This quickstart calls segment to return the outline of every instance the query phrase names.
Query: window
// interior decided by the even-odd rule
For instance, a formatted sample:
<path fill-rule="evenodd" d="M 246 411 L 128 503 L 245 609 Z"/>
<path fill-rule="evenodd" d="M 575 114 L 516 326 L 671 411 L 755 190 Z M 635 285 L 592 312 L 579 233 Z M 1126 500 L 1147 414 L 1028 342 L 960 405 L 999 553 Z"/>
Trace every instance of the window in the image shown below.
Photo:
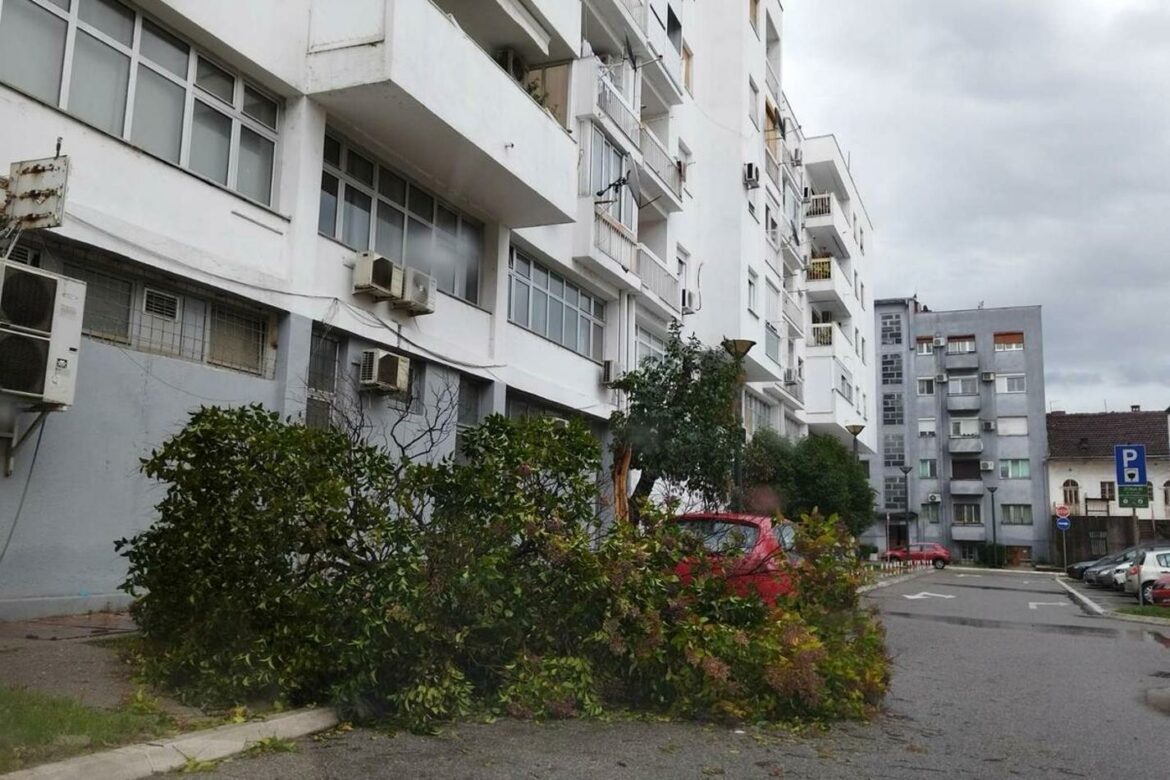
<path fill-rule="evenodd" d="M 1102 499 L 1111 501 L 1116 500 L 1116 484 L 1112 481 L 1102 481 L 1100 484 L 1100 498 Z"/>
<path fill-rule="evenodd" d="M 981 465 L 978 460 L 961 458 L 951 460 L 951 479 L 956 480 L 982 480 Z"/>
<path fill-rule="evenodd" d="M 905 462 L 904 445 L 904 438 L 903 434 L 885 434 L 883 437 L 883 462 L 885 467 L 899 467 L 903 466 Z"/>
<path fill-rule="evenodd" d="M 1030 463 L 1028 459 L 1001 459 L 999 462 L 999 473 L 1001 479 L 1030 479 Z"/>
<path fill-rule="evenodd" d="M 327 428 L 331 426 L 335 395 L 340 342 L 336 337 L 329 335 L 322 330 L 314 328 L 310 343 L 305 420 L 305 426 L 316 428 Z"/>
<path fill-rule="evenodd" d="M 940 521 L 940 503 L 927 503 L 921 505 L 920 512 L 920 517 L 931 524 L 938 524 Z"/>
<path fill-rule="evenodd" d="M 157 157 L 180 166 L 268 206 L 271 202 L 279 107 L 277 101 L 233 73 L 218 66 L 142 14 L 115 0 L 78 0 L 76 13 L 70 13 L 68 0 L 12 0 L 4 3 L 0 27 L 0 80 L 72 115 L 97 129 L 127 141 Z"/>
<path fill-rule="evenodd" d="M 916 351 L 919 356 L 932 356 L 934 351 L 933 340 L 931 337 L 919 337 L 916 342 Z"/>
<path fill-rule="evenodd" d="M 920 396 L 933 396 L 935 393 L 935 381 L 933 377 L 927 377 L 917 379 L 917 394 Z"/>
<path fill-rule="evenodd" d="M 880 317 L 881 345 L 901 345 L 903 338 L 903 319 L 900 313 L 883 313 Z"/>
<path fill-rule="evenodd" d="M 996 378 L 996 387 L 997 393 L 1026 393 L 1026 379 L 1024 374 L 999 374 Z"/>
<path fill-rule="evenodd" d="M 903 380 L 902 371 L 902 355 L 899 353 L 884 353 L 881 359 L 882 385 L 888 385 L 901 384 Z"/>
<path fill-rule="evenodd" d="M 978 382 L 978 377 L 972 376 L 950 376 L 947 385 L 947 394 L 952 396 L 961 395 L 978 395 L 979 391 Z"/>
<path fill-rule="evenodd" d="M 631 231 L 636 231 L 637 223 L 637 208 L 630 186 L 613 186 L 629 173 L 630 162 L 626 155 L 605 135 L 597 125 L 592 125 L 588 194 L 593 195 L 604 190 L 604 196 L 594 200 L 605 201 L 598 206 L 604 212 Z"/>
<path fill-rule="evenodd" d="M 1000 436 L 1024 436 L 1028 435 L 1028 417 L 1001 417 L 997 418 L 996 428 Z"/>
<path fill-rule="evenodd" d="M 937 466 L 937 459 L 919 459 L 918 477 L 922 479 L 937 479 L 938 475 Z"/>
<path fill-rule="evenodd" d="M 975 337 L 972 335 L 948 337 L 947 341 L 947 354 L 953 354 L 975 353 L 976 349 Z"/>
<path fill-rule="evenodd" d="M 604 302 L 589 294 L 559 275 L 549 271 L 514 248 L 509 259 L 510 282 L 509 319 L 514 323 L 571 350 L 597 361 L 602 359 L 604 340 Z"/>
<path fill-rule="evenodd" d="M 904 510 L 906 507 L 906 499 L 907 495 L 905 478 L 901 476 L 886 476 L 884 479 L 884 502 L 885 508 L 889 509 Z"/>
<path fill-rule="evenodd" d="M 1032 518 L 1032 506 L 1028 504 L 1003 504 L 1001 507 L 1003 524 L 1018 525 L 1031 525 L 1033 521 Z"/>
<path fill-rule="evenodd" d="M 748 435 L 753 435 L 762 429 L 774 429 L 773 416 L 774 408 L 753 394 L 747 393 L 745 397 L 745 422 Z"/>
<path fill-rule="evenodd" d="M 1022 351 L 1024 348 L 1024 333 L 996 333 L 994 336 L 994 349 L 996 352 L 1017 351 Z"/>
<path fill-rule="evenodd" d="M 882 397 L 882 422 L 886 425 L 902 425 L 904 421 L 903 393 L 885 393 Z"/>
<path fill-rule="evenodd" d="M 484 391 L 486 387 L 486 383 L 466 375 L 460 375 L 458 391 L 458 406 L 456 423 L 455 446 L 455 457 L 458 462 L 463 462 L 464 442 L 467 431 L 477 425 L 481 420 Z"/>
<path fill-rule="evenodd" d="M 918 423 L 918 436 L 924 438 L 937 436 L 936 418 L 919 418 Z"/>
<path fill-rule="evenodd" d="M 954 524 L 959 525 L 978 525 L 982 524 L 981 513 L 981 504 L 975 503 L 960 503 L 956 502 L 954 505 Z"/>
<path fill-rule="evenodd" d="M 749 95 L 748 112 L 749 118 L 753 125 L 758 129 L 760 126 L 760 91 L 753 79 L 749 78 Z"/>
<path fill-rule="evenodd" d="M 666 341 L 652 332 L 639 325 L 636 330 L 636 362 L 640 364 L 645 358 L 660 358 L 664 356 L 666 347 Z"/>
<path fill-rule="evenodd" d="M 319 212 L 319 232 L 358 250 L 372 250 L 390 259 L 435 276 L 440 290 L 473 303 L 478 301 L 480 271 L 483 259 L 483 226 L 443 203 L 431 194 L 333 136 L 326 135 Z"/>
<path fill-rule="evenodd" d="M 1170 508 L 1170 481 L 1166 481 L 1163 485 L 1163 501 L 1169 510 Z"/>
<path fill-rule="evenodd" d="M 747 304 L 749 312 L 756 313 L 758 309 L 758 278 L 756 272 L 748 270 L 748 297 Z"/>
<path fill-rule="evenodd" d="M 1080 491 L 1079 484 L 1074 480 L 1065 480 L 1062 486 L 1063 499 L 1063 503 L 1071 508 L 1079 507 L 1080 501 Z"/>
<path fill-rule="evenodd" d="M 758 33 L 759 29 L 759 0 L 749 0 L 749 22 L 753 30 Z"/>
<path fill-rule="evenodd" d="M 972 418 L 960 418 L 950 420 L 950 438 L 960 438 L 979 437 L 980 420 Z"/>
<path fill-rule="evenodd" d="M 688 45 L 684 44 L 682 52 L 682 62 L 684 86 L 689 93 L 693 93 L 694 63 L 694 55 Z"/>

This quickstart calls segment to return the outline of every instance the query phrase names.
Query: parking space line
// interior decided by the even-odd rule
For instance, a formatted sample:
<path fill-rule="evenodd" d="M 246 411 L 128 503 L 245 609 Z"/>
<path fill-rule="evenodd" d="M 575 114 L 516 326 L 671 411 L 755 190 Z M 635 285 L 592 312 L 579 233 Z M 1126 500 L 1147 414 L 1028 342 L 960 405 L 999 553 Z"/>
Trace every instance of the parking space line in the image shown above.
<path fill-rule="evenodd" d="M 1083 607 L 1098 615 L 1104 615 L 1107 610 L 1066 582 L 1058 576 L 1053 579 L 1062 587 Z"/>

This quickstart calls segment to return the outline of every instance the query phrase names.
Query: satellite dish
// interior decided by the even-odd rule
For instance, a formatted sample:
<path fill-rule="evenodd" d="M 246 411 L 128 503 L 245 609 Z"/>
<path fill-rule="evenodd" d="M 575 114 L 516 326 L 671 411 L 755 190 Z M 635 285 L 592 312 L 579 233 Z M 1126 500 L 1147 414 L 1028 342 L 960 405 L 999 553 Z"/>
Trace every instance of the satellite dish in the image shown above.
<path fill-rule="evenodd" d="M 623 181 L 630 191 L 634 199 L 635 203 L 641 205 L 641 188 L 639 175 L 636 166 L 631 165 L 625 176 Z"/>

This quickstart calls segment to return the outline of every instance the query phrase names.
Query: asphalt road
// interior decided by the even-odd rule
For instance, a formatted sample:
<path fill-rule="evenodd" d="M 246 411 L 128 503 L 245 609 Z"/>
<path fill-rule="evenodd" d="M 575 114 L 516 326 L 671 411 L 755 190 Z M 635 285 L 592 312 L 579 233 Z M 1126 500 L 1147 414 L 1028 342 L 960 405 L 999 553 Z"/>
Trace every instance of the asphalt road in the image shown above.
<path fill-rule="evenodd" d="M 843 724 L 826 733 L 804 734 L 671 723 L 579 721 L 543 724 L 509 721 L 453 726 L 438 737 L 392 736 L 365 729 L 302 741 L 298 751 L 229 761 L 210 776 L 225 778 L 462 778 L 911 778 L 916 777 L 1029 778 L 1124 777 L 1128 780 L 1170 777 L 1170 629 L 1088 615 L 1078 607 L 1050 575 L 947 571 L 874 591 L 867 598 L 883 611 L 895 668 L 886 714 L 870 724 Z"/>

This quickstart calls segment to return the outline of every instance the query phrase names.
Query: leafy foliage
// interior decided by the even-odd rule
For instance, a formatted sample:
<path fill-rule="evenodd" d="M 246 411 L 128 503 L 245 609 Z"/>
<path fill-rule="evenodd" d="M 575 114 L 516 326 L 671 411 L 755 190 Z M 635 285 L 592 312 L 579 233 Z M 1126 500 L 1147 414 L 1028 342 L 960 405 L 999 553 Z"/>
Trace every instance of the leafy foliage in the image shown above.
<path fill-rule="evenodd" d="M 827 515 L 836 515 L 842 519 L 850 533 L 858 535 L 872 524 L 874 516 L 873 495 L 865 471 L 847 447 L 831 437 L 812 435 L 794 443 L 769 429 L 756 432 L 746 447 L 744 459 L 745 483 L 754 487 L 749 492 L 749 505 L 754 502 L 766 510 L 778 509 L 788 516 L 799 516 L 816 510 Z"/>
<path fill-rule="evenodd" d="M 615 450 L 632 449 L 631 467 L 643 470 L 634 496 L 647 497 L 654 483 L 661 478 L 700 495 L 711 504 L 720 503 L 727 497 L 735 452 L 742 446 L 742 436 L 735 412 L 738 369 L 724 350 L 707 348 L 698 338 L 682 339 L 679 325 L 674 324 L 662 357 L 649 357 L 613 384 L 628 396 L 628 409 L 612 414 L 611 421 Z"/>
<path fill-rule="evenodd" d="M 842 524 L 813 515 L 801 521 L 797 542 L 803 556 L 794 593 L 776 606 L 732 594 L 696 538 L 679 533 L 667 516 L 645 504 L 638 523 L 604 524 L 598 514 L 599 448 L 584 424 L 494 417 L 465 434 L 464 459 L 431 463 L 398 460 L 340 433 L 287 424 L 258 407 L 198 410 L 185 428 L 144 461 L 144 472 L 168 484 L 155 525 L 118 546 L 131 564 L 124 588 L 138 596 L 132 611 L 142 630 L 149 675 L 200 703 L 231 704 L 262 695 L 295 703 L 332 702 L 359 716 L 387 714 L 420 731 L 483 706 L 530 718 L 596 715 L 604 701 L 683 716 L 732 720 L 863 716 L 878 703 L 885 687 L 886 661 L 879 626 L 857 608 L 858 565 Z M 675 573 L 686 560 L 693 575 L 684 582 Z"/>

